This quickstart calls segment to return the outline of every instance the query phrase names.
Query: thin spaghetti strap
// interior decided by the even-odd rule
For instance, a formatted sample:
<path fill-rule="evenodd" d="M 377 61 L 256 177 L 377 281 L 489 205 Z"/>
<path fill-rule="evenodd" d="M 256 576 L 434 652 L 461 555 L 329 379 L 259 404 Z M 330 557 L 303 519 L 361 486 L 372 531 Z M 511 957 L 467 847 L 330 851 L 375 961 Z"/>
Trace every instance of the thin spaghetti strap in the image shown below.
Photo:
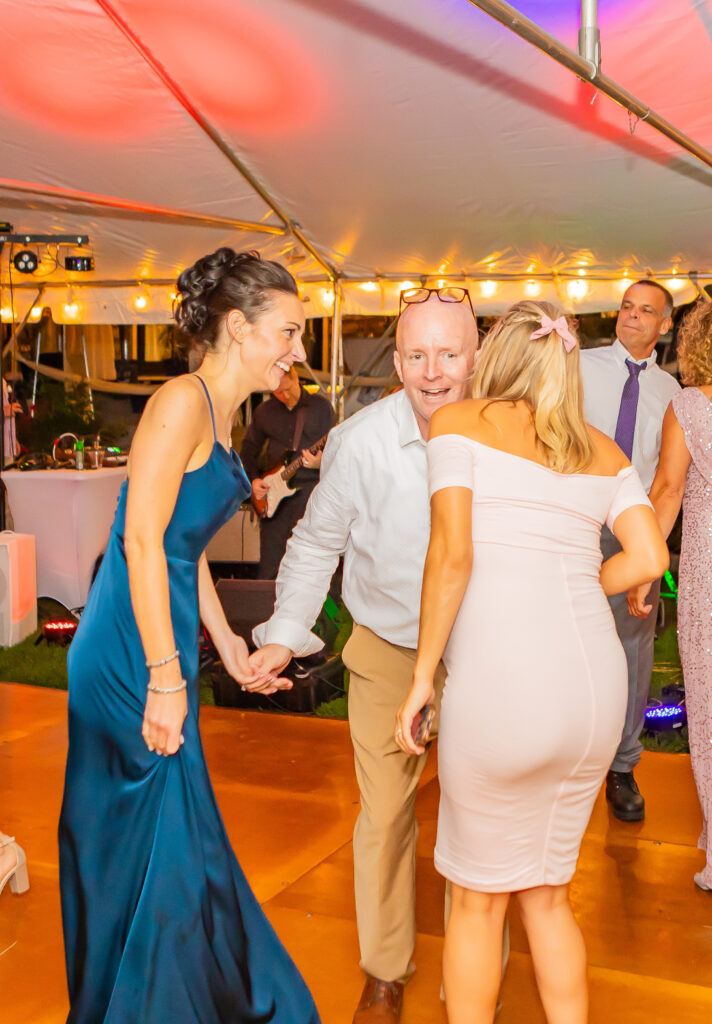
<path fill-rule="evenodd" d="M 192 374 L 199 380 L 205 392 L 210 412 L 214 436 L 214 441 L 217 442 L 216 426 L 212 402 L 210 396 L 208 389 L 203 379 L 196 373 Z"/>

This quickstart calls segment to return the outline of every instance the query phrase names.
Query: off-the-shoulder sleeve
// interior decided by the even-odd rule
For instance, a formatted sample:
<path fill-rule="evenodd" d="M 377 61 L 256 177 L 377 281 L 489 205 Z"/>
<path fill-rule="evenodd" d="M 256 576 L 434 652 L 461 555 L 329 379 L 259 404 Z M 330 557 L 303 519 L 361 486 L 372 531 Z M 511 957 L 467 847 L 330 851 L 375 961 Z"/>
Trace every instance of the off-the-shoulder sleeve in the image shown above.
<path fill-rule="evenodd" d="M 712 404 L 707 396 L 697 388 L 691 387 L 684 389 L 673 398 L 672 403 L 674 414 L 683 431 L 686 445 L 697 470 L 708 482 L 712 484 Z"/>
<path fill-rule="evenodd" d="M 449 487 L 463 487 L 473 490 L 474 459 L 474 447 L 470 441 L 461 435 L 455 434 L 444 434 L 430 440 L 427 445 L 429 492 L 431 497 L 436 491 Z"/>
<path fill-rule="evenodd" d="M 637 471 L 634 467 L 630 466 L 620 472 L 615 479 L 616 481 L 606 520 L 606 524 L 612 531 L 614 522 L 621 513 L 636 505 L 644 505 L 652 509 L 652 507 Z"/>

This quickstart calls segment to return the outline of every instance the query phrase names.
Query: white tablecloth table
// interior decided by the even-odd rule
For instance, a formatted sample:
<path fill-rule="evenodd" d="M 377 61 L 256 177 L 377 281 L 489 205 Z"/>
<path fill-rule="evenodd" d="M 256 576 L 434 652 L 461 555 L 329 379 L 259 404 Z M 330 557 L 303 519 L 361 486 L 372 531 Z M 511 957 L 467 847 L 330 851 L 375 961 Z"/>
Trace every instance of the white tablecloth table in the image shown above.
<path fill-rule="evenodd" d="M 84 606 L 86 601 L 96 560 L 106 547 L 117 504 L 120 489 L 127 472 L 125 467 L 94 470 L 64 470 L 6 471 L 1 474 L 6 487 L 14 528 L 19 533 L 35 535 L 36 540 L 37 570 L 37 595 L 53 598 L 71 609 Z"/>

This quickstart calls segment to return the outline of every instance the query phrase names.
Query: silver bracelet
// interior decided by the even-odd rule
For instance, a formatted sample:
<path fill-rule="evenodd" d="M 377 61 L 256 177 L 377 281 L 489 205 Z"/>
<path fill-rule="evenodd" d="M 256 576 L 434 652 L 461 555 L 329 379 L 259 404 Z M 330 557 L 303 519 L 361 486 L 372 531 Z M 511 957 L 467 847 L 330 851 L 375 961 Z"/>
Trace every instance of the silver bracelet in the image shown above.
<path fill-rule="evenodd" d="M 176 649 L 172 654 L 165 658 L 154 662 L 146 662 L 146 667 L 150 669 L 160 667 L 165 665 L 169 663 L 179 657 L 179 651 Z"/>
<path fill-rule="evenodd" d="M 183 679 L 180 686 L 169 688 L 164 688 L 149 684 L 147 687 L 148 691 L 161 694 L 170 694 L 180 692 L 187 689 L 187 681 Z"/>

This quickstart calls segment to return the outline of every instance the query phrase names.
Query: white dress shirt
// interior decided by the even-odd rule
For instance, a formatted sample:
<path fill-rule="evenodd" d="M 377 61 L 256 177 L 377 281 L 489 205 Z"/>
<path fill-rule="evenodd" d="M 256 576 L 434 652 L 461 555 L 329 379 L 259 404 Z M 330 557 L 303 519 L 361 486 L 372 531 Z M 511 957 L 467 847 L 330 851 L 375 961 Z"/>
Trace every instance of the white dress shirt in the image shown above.
<path fill-rule="evenodd" d="M 645 365 L 645 369 L 639 373 L 639 397 L 631 462 L 636 469 L 647 492 L 651 487 L 657 467 L 660 452 L 663 417 L 671 400 L 680 390 L 680 386 L 672 376 L 657 365 L 657 355 L 655 350 L 647 360 L 636 361 L 618 338 L 612 345 L 581 351 L 581 364 L 584 392 L 585 415 L 587 422 L 614 440 L 623 389 L 630 375 L 625 359 Z"/>
<path fill-rule="evenodd" d="M 358 413 L 331 431 L 323 456 L 320 481 L 311 496 L 303 518 L 294 529 L 279 570 L 276 587 L 277 598 L 273 617 L 253 630 L 254 642 L 259 645 L 281 643 L 299 655 L 314 653 L 323 647 L 323 642 L 310 631 L 322 607 L 340 555 L 344 554 L 343 599 L 354 620 L 390 643 L 413 649 L 417 647 L 421 588 L 430 527 L 426 448 L 406 393 L 401 390 Z"/>

